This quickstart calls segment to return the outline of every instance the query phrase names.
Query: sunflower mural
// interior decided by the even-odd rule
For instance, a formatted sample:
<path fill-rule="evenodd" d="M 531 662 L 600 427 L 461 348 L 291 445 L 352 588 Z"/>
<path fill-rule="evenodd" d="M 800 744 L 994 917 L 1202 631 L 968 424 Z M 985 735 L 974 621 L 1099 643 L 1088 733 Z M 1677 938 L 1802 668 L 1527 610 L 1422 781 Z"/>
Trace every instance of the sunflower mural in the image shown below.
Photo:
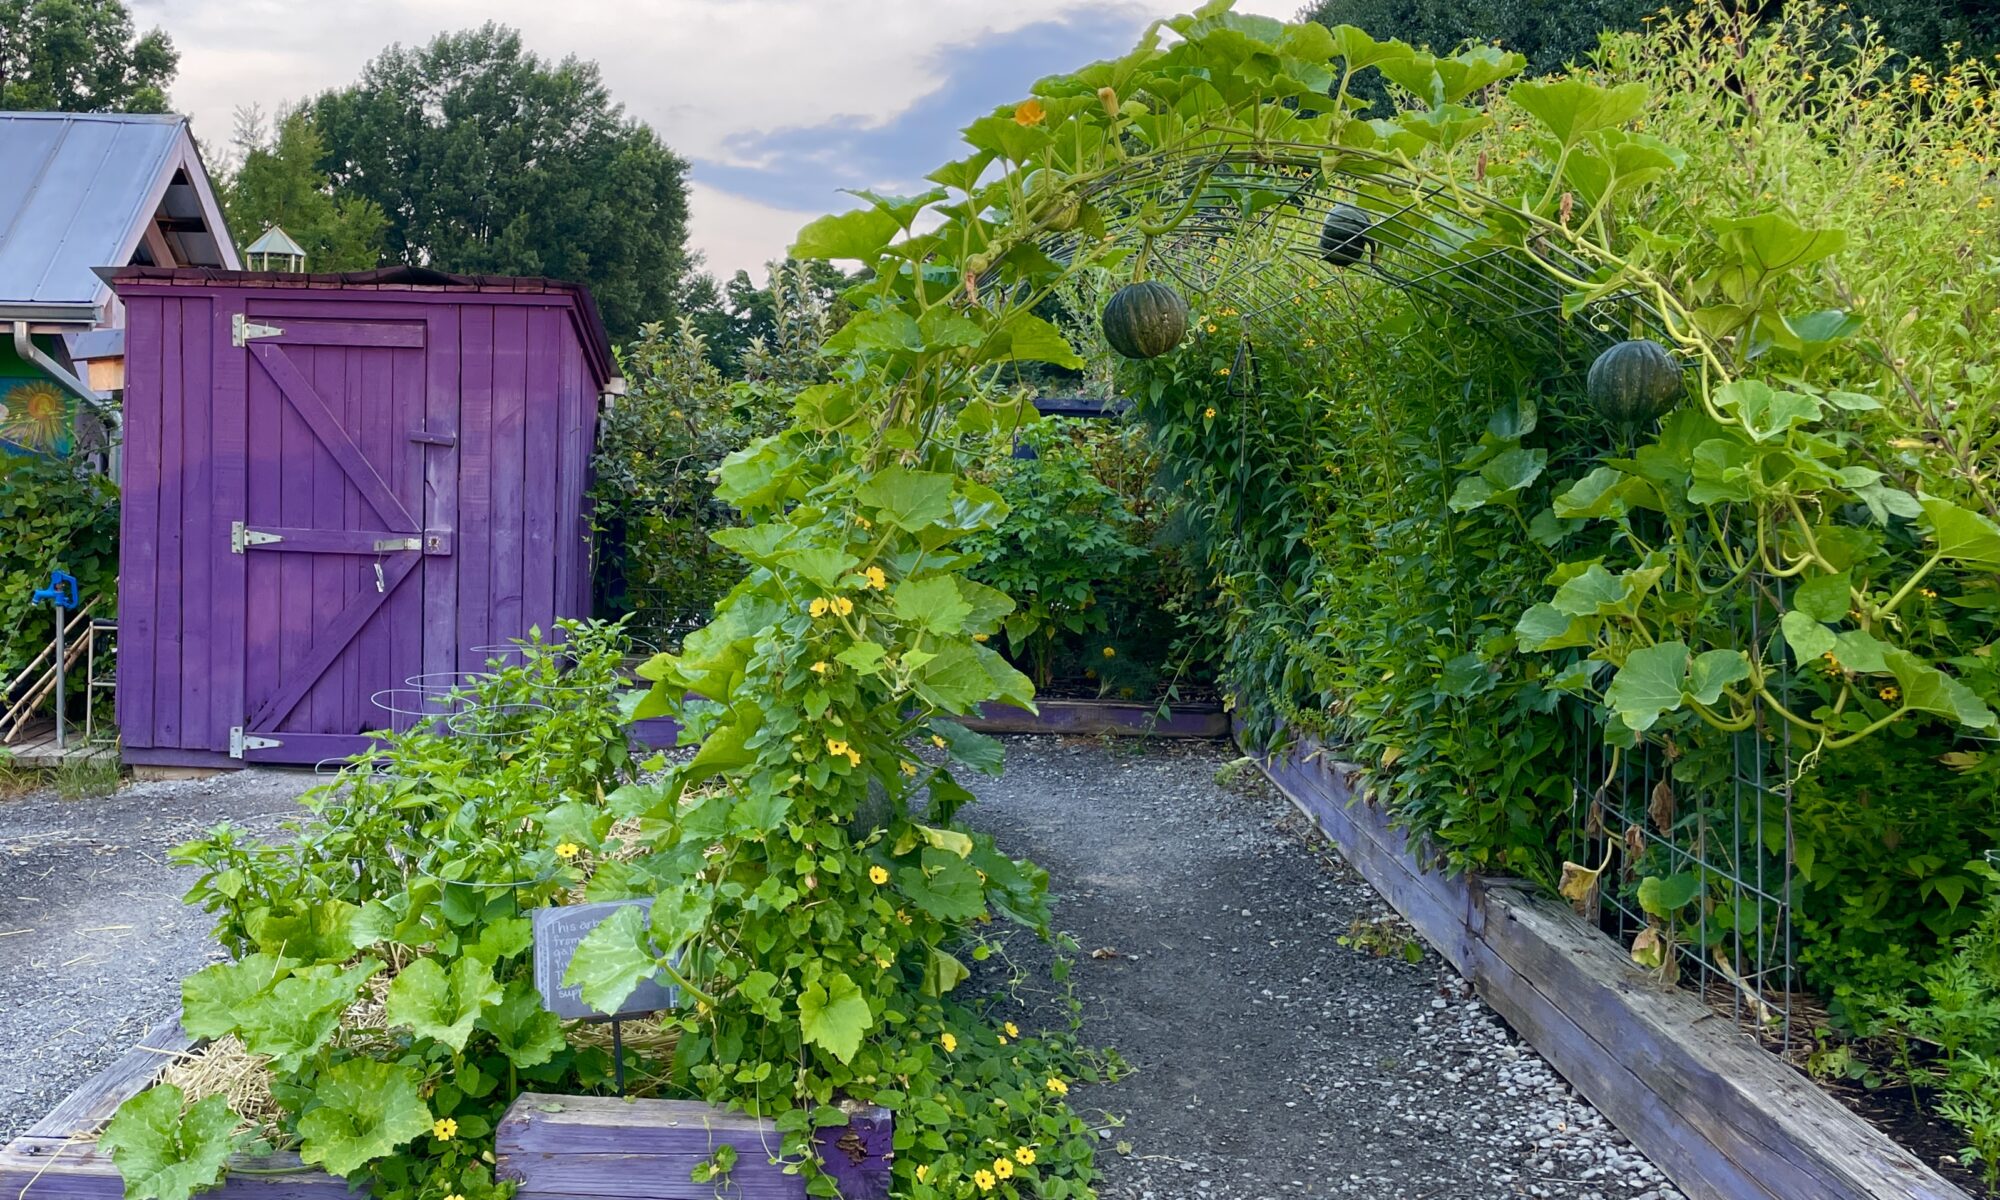
<path fill-rule="evenodd" d="M 0 451 L 62 454 L 68 451 L 70 420 L 69 398 L 61 388 L 45 378 L 0 379 Z"/>

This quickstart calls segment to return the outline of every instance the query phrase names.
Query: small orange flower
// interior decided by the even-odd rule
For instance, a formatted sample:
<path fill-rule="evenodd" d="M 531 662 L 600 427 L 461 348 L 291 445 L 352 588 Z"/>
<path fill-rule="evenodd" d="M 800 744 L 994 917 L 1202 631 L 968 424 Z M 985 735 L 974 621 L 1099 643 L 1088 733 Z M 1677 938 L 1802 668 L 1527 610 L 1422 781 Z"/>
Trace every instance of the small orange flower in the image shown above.
<path fill-rule="evenodd" d="M 1013 117 L 1016 123 L 1025 127 L 1039 124 L 1046 118 L 1046 111 L 1039 100 L 1031 98 L 1018 105 L 1014 110 Z"/>

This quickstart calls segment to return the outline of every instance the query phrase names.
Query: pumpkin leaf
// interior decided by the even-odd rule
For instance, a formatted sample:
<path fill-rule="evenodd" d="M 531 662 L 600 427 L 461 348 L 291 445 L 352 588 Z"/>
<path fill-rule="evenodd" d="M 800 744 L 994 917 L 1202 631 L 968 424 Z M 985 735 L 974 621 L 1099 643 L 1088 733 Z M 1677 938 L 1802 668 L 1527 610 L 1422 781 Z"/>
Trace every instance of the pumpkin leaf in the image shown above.
<path fill-rule="evenodd" d="M 182 1027 L 191 1037 L 210 1039 L 220 1038 L 236 1029 L 240 1014 L 253 999 L 265 993 L 297 963 L 293 961 L 257 951 L 233 963 L 216 963 L 183 979 L 181 987 L 183 1000 Z"/>
<path fill-rule="evenodd" d="M 429 1131 L 432 1117 L 420 1094 L 421 1078 L 409 1068 L 368 1058 L 356 1058 L 336 1063 L 319 1074 L 312 1092 L 312 1106 L 298 1121 L 301 1161 L 322 1166 L 333 1175 L 348 1176 Z"/>
<path fill-rule="evenodd" d="M 1942 558 L 2000 569 L 2000 526 L 1981 514 L 1935 497 L 1923 496 L 1919 501 L 1931 538 L 1937 543 L 1936 554 Z"/>
<path fill-rule="evenodd" d="M 876 206 L 817 218 L 802 228 L 790 251 L 792 257 L 800 259 L 848 259 L 872 262 L 903 226 L 896 216 Z"/>
<path fill-rule="evenodd" d="M 1605 701 L 1633 732 L 1643 732 L 1652 727 L 1662 714 L 1681 707 L 1683 681 L 1687 675 L 1688 647 L 1676 639 L 1635 650 L 1620 669 L 1605 692 Z"/>
<path fill-rule="evenodd" d="M 1695 899 L 1700 891 L 1700 878 L 1694 872 L 1682 872 L 1667 877 L 1649 876 L 1642 879 L 1637 891 L 1637 898 L 1643 910 L 1664 920 Z"/>
<path fill-rule="evenodd" d="M 1968 728 L 1985 729 L 1995 726 L 1995 714 L 1969 688 L 1908 651 L 1891 648 L 1884 653 L 1884 660 L 1901 687 L 1902 703 L 1909 708 L 1942 716 Z"/>
<path fill-rule="evenodd" d="M 857 985 L 844 973 L 837 971 L 808 985 L 801 994 L 798 1002 L 801 1031 L 804 1041 L 819 1046 L 843 1063 L 849 1062 L 858 1050 L 863 1036 L 873 1023 L 872 1014 Z"/>
<path fill-rule="evenodd" d="M 1717 703 L 1725 686 L 1750 679 L 1751 669 L 1747 657 L 1741 650 L 1725 649 L 1713 649 L 1695 656 L 1690 666 L 1686 692 L 1695 700 L 1705 705 Z"/>
<path fill-rule="evenodd" d="M 1840 622 L 1846 615 L 1850 606 L 1851 572 L 1843 571 L 1836 574 L 1815 576 L 1796 587 L 1792 597 L 1792 607 L 1818 621 L 1828 623 Z"/>
<path fill-rule="evenodd" d="M 500 1001 L 479 1015 L 477 1026 L 493 1034 L 498 1048 L 516 1067 L 527 1068 L 547 1063 L 566 1046 L 561 1020 L 546 1010 L 534 985 L 524 977 L 509 983 Z"/>
<path fill-rule="evenodd" d="M 179 1087 L 163 1082 L 143 1090 L 122 1103 L 96 1141 L 110 1153 L 123 1181 L 126 1200 L 187 1200 L 195 1193 L 221 1182 L 238 1118 L 221 1095 L 207 1097 L 184 1112 L 185 1096 Z"/>
<path fill-rule="evenodd" d="M 1810 614 L 1796 609 L 1785 613 L 1781 621 L 1782 632 L 1796 659 L 1802 665 L 1834 650 L 1836 646 L 1835 635 Z"/>
<path fill-rule="evenodd" d="M 1647 104 L 1648 92 L 1644 84 L 1635 82 L 1609 88 L 1572 77 L 1549 82 L 1529 81 L 1518 82 L 1507 91 L 1509 99 L 1530 113 L 1566 147 L 1572 146 L 1591 133 L 1624 125 L 1638 117 Z"/>
<path fill-rule="evenodd" d="M 600 1013 L 617 1013 L 638 985 L 657 976 L 659 965 L 647 931 L 648 915 L 643 905 L 631 905 L 620 908 L 589 931 L 579 944 L 563 978 L 563 986 L 581 986 L 580 999 Z"/>
<path fill-rule="evenodd" d="M 481 1012 L 502 1000 L 503 988 L 493 977 L 491 965 L 468 956 L 455 959 L 448 970 L 431 957 L 420 958 L 406 967 L 390 982 L 384 1011 L 389 1025 L 406 1027 L 420 1036 L 431 1038 L 462 1051 Z"/>

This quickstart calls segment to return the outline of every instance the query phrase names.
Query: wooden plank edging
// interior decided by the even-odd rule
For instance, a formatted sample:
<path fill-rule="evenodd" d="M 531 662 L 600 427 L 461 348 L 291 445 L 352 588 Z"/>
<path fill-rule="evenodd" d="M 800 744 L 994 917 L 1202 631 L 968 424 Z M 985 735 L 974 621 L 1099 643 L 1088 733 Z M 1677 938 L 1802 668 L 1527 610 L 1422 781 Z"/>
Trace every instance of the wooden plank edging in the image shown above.
<path fill-rule="evenodd" d="M 1165 719 L 1158 715 L 1158 705 L 1118 701 L 1045 699 L 1036 701 L 1037 713 L 999 702 L 982 703 L 979 715 L 955 718 L 970 729 L 987 733 L 1141 736 L 1201 739 L 1229 737 L 1230 718 L 1218 705 L 1174 705 Z"/>
<path fill-rule="evenodd" d="M 1687 992 L 1661 986 L 1608 938 L 1540 889 L 1514 881 L 1444 875 L 1353 786 L 1361 768 L 1335 760 L 1327 748 L 1303 738 L 1288 753 L 1252 755 L 1273 783 L 1335 843 L 1358 870 L 1569 1082 L 1694 1200 L 1968 1200 L 1966 1194 Z"/>
<path fill-rule="evenodd" d="M 520 1183 L 519 1200 L 713 1200 L 721 1194 L 736 1200 L 806 1200 L 804 1181 L 775 1161 L 781 1138 L 772 1123 L 699 1102 L 523 1093 L 510 1105 L 496 1132 L 495 1177 Z M 123 1182 L 109 1154 L 101 1151 L 93 1138 L 121 1104 L 153 1082 L 172 1060 L 195 1045 L 174 1021 L 160 1028 L 68 1096 L 26 1132 L 0 1149 L 0 1200 L 123 1200 Z M 879 1106 L 854 1106 L 847 1125 L 815 1130 L 822 1160 L 845 1200 L 887 1200 L 894 1152 L 892 1114 Z M 300 1164 L 295 1154 L 279 1154 L 227 1174 L 221 1188 L 202 1194 L 231 1200 L 353 1200 L 346 1180 Z M 727 1179 L 696 1185 L 689 1173 L 725 1143 L 737 1149 L 737 1163 Z"/>

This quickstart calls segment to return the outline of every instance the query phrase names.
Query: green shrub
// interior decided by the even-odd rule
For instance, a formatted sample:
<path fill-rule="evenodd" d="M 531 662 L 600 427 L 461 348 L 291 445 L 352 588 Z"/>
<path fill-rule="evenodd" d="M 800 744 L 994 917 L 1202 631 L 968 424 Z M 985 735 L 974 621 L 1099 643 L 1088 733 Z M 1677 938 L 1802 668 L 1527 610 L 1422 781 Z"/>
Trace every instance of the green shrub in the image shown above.
<path fill-rule="evenodd" d="M 112 617 L 116 610 L 119 511 L 116 486 L 79 460 L 49 456 L 0 454 L 0 684 L 10 680 L 50 644 L 55 634 L 50 605 L 31 601 L 33 591 L 48 584 L 50 570 L 62 570 L 76 577 L 82 602 L 98 601 L 93 616 Z"/>

